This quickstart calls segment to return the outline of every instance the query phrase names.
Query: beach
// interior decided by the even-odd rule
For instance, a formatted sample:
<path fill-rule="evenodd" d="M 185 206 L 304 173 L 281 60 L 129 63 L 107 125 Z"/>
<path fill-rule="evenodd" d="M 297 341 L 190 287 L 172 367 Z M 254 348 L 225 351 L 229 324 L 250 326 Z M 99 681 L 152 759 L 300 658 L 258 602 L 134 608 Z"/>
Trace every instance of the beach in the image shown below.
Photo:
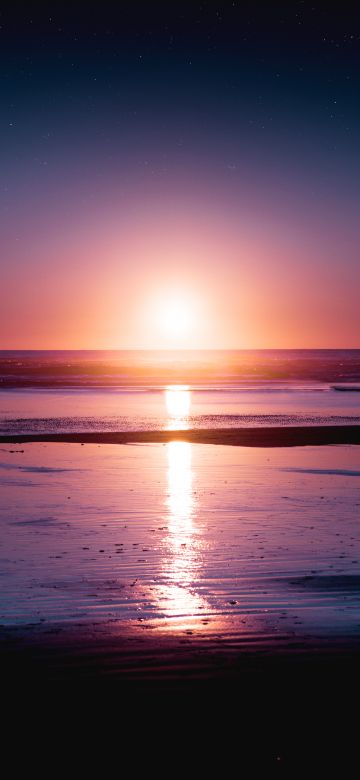
<path fill-rule="evenodd" d="M 121 696 L 123 717 L 151 708 L 159 699 L 175 721 L 182 710 L 200 713 L 207 730 L 235 761 L 236 722 L 229 716 L 234 707 L 241 719 L 252 766 L 260 757 L 266 767 L 286 762 L 306 767 L 310 743 L 319 747 L 318 721 L 331 731 L 334 701 L 346 720 L 348 691 L 356 695 L 360 644 L 360 473 L 359 352 L 294 353 L 230 357 L 228 375 L 221 375 L 225 356 L 205 356 L 201 381 L 191 383 L 186 372 L 170 371 L 182 384 L 163 383 L 169 366 L 130 354 L 106 363 L 104 356 L 73 355 L 69 353 L 11 354 L 0 361 L 4 383 L 0 393 L 0 679 L 7 700 L 66 695 L 95 703 Z M 214 711 L 224 713 L 223 722 L 210 720 Z M 247 376 L 260 365 L 262 376 Z"/>
<path fill-rule="evenodd" d="M 212 445 L 195 443 L 190 439 L 131 444 L 62 442 L 27 442 L 15 447 L 2 442 L 0 464 L 2 495 L 2 593 L 0 603 L 2 653 L 19 661 L 18 675 L 31 657 L 40 676 L 49 672 L 49 678 L 107 676 L 126 682 L 145 680 L 162 685 L 166 680 L 239 678 L 243 668 L 266 658 L 317 659 L 357 650 L 360 620 L 360 540 L 358 529 L 360 498 L 360 454 L 357 445 L 270 447 Z"/>
<path fill-rule="evenodd" d="M 12 669 L 13 680 L 110 678 L 124 685 L 173 686 L 202 680 L 244 684 L 247 669 L 289 665 L 342 663 L 342 658 L 357 658 L 360 618 L 360 543 L 358 534 L 360 474 L 359 351 L 275 351 L 184 353 L 176 357 L 161 353 L 16 352 L 0 354 L 0 400 L 1 566 L 0 629 L 3 670 Z"/>
<path fill-rule="evenodd" d="M 178 439 L 165 434 L 159 441 L 147 442 L 109 443 L 73 441 L 40 441 L 0 445 L 1 508 L 0 677 L 4 700 L 12 708 L 16 702 L 42 702 L 43 713 L 56 702 L 76 701 L 81 724 L 105 746 L 114 727 L 109 712 L 121 702 L 119 717 L 129 740 L 142 713 L 161 709 L 160 719 L 141 736 L 142 742 L 160 728 L 176 751 L 176 735 L 185 722 L 190 730 L 186 744 L 196 746 L 200 737 L 214 740 L 215 750 L 204 750 L 202 768 L 237 761 L 241 767 L 310 767 L 316 754 L 320 767 L 339 759 L 341 767 L 351 757 L 349 696 L 357 697 L 360 624 L 360 450 L 356 444 L 276 446 L 233 446 L 194 442 L 188 430 Z M 334 707 L 340 708 L 343 717 L 334 734 Z"/>

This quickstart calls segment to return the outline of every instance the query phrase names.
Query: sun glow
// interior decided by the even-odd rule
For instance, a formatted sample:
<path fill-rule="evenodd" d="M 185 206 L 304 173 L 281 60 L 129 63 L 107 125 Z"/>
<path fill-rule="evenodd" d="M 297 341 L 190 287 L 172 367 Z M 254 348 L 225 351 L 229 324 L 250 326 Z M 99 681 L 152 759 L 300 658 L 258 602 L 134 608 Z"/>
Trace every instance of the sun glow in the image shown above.
<path fill-rule="evenodd" d="M 174 336 L 181 336 L 188 333 L 191 328 L 192 321 L 191 312 L 186 302 L 179 300 L 171 302 L 164 307 L 160 315 L 161 320 L 164 328 Z"/>
<path fill-rule="evenodd" d="M 169 351 L 207 349 L 210 337 L 212 339 L 214 317 L 211 314 L 211 301 L 208 294 L 201 289 L 195 280 L 185 278 L 183 282 L 171 282 L 167 285 L 166 280 L 157 284 L 155 279 L 146 291 L 139 293 L 139 298 L 142 302 L 133 314 L 136 319 L 139 336 L 146 348 L 153 350 L 165 350 Z"/>
<path fill-rule="evenodd" d="M 149 307 L 149 319 L 147 325 L 151 333 L 152 329 L 155 337 L 159 348 L 191 348 L 193 339 L 195 338 L 199 328 L 199 307 L 196 302 L 194 296 L 186 291 L 173 293 L 165 290 L 162 294 L 157 294 L 152 303 L 151 310 Z"/>

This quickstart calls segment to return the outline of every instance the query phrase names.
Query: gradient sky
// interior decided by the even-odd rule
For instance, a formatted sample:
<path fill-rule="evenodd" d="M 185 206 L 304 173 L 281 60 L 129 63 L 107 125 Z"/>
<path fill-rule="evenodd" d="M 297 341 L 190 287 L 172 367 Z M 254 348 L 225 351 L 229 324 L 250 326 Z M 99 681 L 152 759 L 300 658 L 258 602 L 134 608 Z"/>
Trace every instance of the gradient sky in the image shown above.
<path fill-rule="evenodd" d="M 0 16 L 0 211 L 0 348 L 156 348 L 177 346 L 206 348 L 305 347 L 359 347 L 360 319 L 359 205 L 360 157 L 359 59 L 360 49 L 360 15 L 344 2 L 333 12 L 325 2 L 136 3 L 119 3 L 116 9 L 105 1 L 81 6 L 74 1 L 66 10 L 57 4 L 3 4 Z M 191 320 L 187 332 L 175 338 L 166 327 L 166 306 L 181 299 L 188 308 Z"/>

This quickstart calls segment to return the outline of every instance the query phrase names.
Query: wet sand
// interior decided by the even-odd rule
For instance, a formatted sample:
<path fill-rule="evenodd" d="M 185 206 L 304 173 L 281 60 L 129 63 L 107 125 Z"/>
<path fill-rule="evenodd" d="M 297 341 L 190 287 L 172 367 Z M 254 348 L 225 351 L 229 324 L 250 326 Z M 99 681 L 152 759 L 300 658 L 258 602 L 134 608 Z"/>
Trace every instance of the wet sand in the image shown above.
<path fill-rule="evenodd" d="M 137 693 L 156 691 L 184 693 L 199 692 L 203 695 L 230 695 L 256 699 L 260 697 L 263 702 L 270 698 L 273 715 L 281 697 L 297 709 L 305 698 L 307 709 L 316 691 L 331 692 L 332 698 L 358 690 L 358 667 L 360 652 L 360 637 L 340 636 L 330 639 L 305 637 L 301 640 L 282 635 L 270 637 L 242 636 L 235 630 L 222 635 L 210 633 L 201 639 L 197 636 L 185 638 L 180 635 L 158 634 L 151 632 L 134 634 L 133 627 L 125 622 L 119 632 L 105 622 L 92 624 L 54 625 L 50 627 L 31 626 L 14 629 L 1 629 L 1 668 L 0 679 L 3 691 L 7 685 L 12 689 L 43 686 L 50 684 L 92 685 L 115 685 L 124 692 Z M 316 706 L 319 712 L 322 703 L 319 699 Z"/>
<path fill-rule="evenodd" d="M 155 711 L 161 699 L 178 757 L 180 737 L 201 753 L 201 766 L 224 768 L 229 760 L 242 767 L 249 754 L 253 768 L 261 758 L 266 766 L 281 764 L 309 769 L 309 744 L 319 745 L 319 725 L 328 727 L 324 752 L 331 761 L 339 745 L 339 712 L 344 725 L 351 698 L 355 703 L 359 692 L 360 608 L 360 451 L 357 446 L 227 447 L 191 443 L 169 431 L 159 443 L 117 444 L 45 442 L 0 445 L 0 685 L 9 703 L 31 706 L 25 729 L 33 721 L 33 706 L 40 696 L 50 697 L 45 713 L 64 693 L 68 702 L 87 702 L 93 724 L 116 707 L 116 728 L 124 721 L 142 746 L 150 719 L 159 735 Z M 112 704 L 104 710 L 102 698 L 105 690 Z M 206 729 L 205 743 L 200 742 L 200 725 Z M 337 733 L 328 741 L 334 723 Z M 180 710 L 183 722 L 175 727 Z"/>
<path fill-rule="evenodd" d="M 299 446 L 343 444 L 360 444 L 360 425 L 322 425 L 320 426 L 305 426 L 263 427 L 236 429 L 232 428 L 206 429 L 195 429 L 140 431 L 99 432 L 23 434 L 0 435 L 0 444 L 21 444 L 35 442 L 61 443 L 114 444 L 147 443 L 163 443 L 178 440 L 201 444 L 214 444 L 253 447 L 294 447 Z"/>
<path fill-rule="evenodd" d="M 78 675 L 101 674 L 131 679 L 173 679 L 234 676 L 255 659 L 327 655 L 346 645 L 356 647 L 360 632 L 360 453 L 356 446 L 273 448 L 217 447 L 174 440 L 165 444 L 101 445 L 97 444 L 27 443 L 19 447 L 2 446 L 0 456 L 1 508 L 1 560 L 0 629 L 2 653 L 8 658 L 49 658 L 44 664 L 55 677 L 75 668 Z"/>

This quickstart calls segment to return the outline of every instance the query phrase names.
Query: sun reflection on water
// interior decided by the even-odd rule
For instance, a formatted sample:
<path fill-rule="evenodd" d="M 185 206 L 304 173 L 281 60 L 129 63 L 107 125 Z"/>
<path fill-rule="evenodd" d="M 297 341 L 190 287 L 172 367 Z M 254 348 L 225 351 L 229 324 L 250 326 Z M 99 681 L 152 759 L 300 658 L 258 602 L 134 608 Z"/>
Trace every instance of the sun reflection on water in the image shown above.
<path fill-rule="evenodd" d="M 192 444 L 182 441 L 173 441 L 166 444 L 168 462 L 167 481 L 168 488 L 166 502 L 169 513 L 168 534 L 168 554 L 165 559 L 163 571 L 166 580 L 159 603 L 159 607 L 167 617 L 176 618 L 173 628 L 177 630 L 192 627 L 203 614 L 197 610 L 204 609 L 206 602 L 195 590 L 195 582 L 198 578 L 201 565 L 201 542 L 199 530 L 194 522 L 196 511 L 196 501 L 193 489 L 194 474 L 192 467 Z"/>
<path fill-rule="evenodd" d="M 190 427 L 188 418 L 190 410 L 191 398 L 191 393 L 188 385 L 170 385 L 165 390 L 165 401 L 167 413 L 169 418 L 166 426 L 168 430 L 185 430 Z"/>
<path fill-rule="evenodd" d="M 183 441 L 172 441 L 167 444 L 168 470 L 168 506 L 170 513 L 170 522 L 169 526 L 171 531 L 174 535 L 174 541 L 181 541 L 183 535 L 190 536 L 193 528 L 193 523 L 192 518 L 194 507 L 194 499 L 192 491 L 192 482 L 193 478 L 192 467 L 192 458 L 191 443 Z"/>

